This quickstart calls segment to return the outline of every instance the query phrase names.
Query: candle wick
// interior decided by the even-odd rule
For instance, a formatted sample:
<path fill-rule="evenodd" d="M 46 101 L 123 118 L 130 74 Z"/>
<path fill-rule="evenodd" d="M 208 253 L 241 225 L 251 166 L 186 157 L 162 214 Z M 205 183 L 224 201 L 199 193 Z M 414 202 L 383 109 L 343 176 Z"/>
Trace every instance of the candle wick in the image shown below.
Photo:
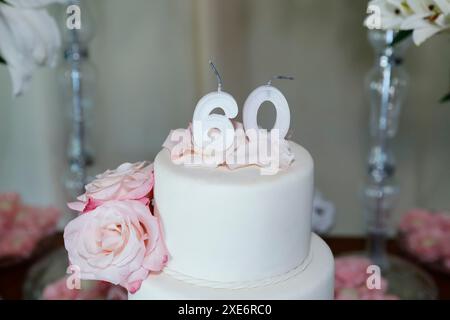
<path fill-rule="evenodd" d="M 220 92 L 222 91 L 223 83 L 222 78 L 218 70 L 215 65 L 212 61 L 213 60 L 209 60 L 209 64 L 211 68 L 216 76 L 218 84 L 218 92 Z"/>
<path fill-rule="evenodd" d="M 268 86 L 271 86 L 273 81 L 276 80 L 295 80 L 295 78 L 291 76 L 277 75 L 279 76 L 275 76 L 270 79 L 267 83 Z"/>

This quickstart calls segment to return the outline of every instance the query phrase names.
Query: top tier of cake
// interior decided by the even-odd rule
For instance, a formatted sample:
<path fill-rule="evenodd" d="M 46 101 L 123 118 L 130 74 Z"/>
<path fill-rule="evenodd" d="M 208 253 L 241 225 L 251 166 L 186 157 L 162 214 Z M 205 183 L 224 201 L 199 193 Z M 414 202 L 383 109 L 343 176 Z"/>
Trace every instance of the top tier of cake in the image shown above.
<path fill-rule="evenodd" d="M 275 176 L 263 176 L 257 167 L 251 166 L 234 170 L 225 168 L 188 167 L 173 164 L 168 150 L 162 150 L 155 159 L 155 202 L 161 218 L 163 230 L 170 255 L 168 269 L 179 274 L 202 280 L 220 282 L 255 281 L 281 275 L 294 269 L 304 261 L 309 254 L 311 231 L 311 220 L 313 189 L 313 160 L 306 149 L 290 141 L 290 146 L 295 156 L 295 161 L 288 169 L 279 171 Z"/>

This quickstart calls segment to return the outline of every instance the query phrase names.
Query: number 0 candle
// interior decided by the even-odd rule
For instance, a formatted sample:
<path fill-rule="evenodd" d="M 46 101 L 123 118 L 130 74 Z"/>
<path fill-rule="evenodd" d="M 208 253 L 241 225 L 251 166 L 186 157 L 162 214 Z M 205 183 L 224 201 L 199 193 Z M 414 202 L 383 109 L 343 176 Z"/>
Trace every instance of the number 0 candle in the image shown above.
<path fill-rule="evenodd" d="M 254 90 L 249 96 L 244 104 L 243 117 L 244 126 L 246 131 L 251 130 L 258 130 L 257 115 L 260 108 L 264 102 L 271 102 L 274 106 L 276 110 L 276 120 L 273 129 L 279 130 L 280 135 L 280 139 L 284 139 L 289 131 L 290 125 L 290 111 L 288 103 L 284 95 L 276 88 L 271 85 L 272 80 L 269 83 Z M 291 80 L 294 78 L 282 76 L 279 76 L 275 79 L 287 79 Z"/>

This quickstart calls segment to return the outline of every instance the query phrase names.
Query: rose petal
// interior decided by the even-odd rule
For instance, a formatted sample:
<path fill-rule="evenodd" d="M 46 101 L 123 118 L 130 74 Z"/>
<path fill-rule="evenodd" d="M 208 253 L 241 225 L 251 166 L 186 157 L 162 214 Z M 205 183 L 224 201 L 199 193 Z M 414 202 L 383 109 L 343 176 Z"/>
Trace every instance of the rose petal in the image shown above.
<path fill-rule="evenodd" d="M 82 278 L 108 281 L 114 284 L 120 284 L 132 292 L 138 290 L 142 281 L 146 279 L 150 271 L 159 271 L 167 261 L 168 254 L 161 235 L 159 220 L 151 214 L 149 207 L 140 201 L 134 200 L 115 201 L 106 202 L 88 213 L 77 217 L 66 226 L 64 234 L 65 245 L 69 255 L 69 259 L 71 263 L 80 267 Z"/>

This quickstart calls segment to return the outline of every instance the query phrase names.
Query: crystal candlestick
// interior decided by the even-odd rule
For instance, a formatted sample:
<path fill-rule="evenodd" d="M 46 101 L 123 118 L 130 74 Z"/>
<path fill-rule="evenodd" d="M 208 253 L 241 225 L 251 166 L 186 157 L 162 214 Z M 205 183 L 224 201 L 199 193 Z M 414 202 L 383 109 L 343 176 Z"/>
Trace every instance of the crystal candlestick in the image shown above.
<path fill-rule="evenodd" d="M 61 72 L 61 83 L 64 105 L 68 112 L 69 124 L 70 131 L 69 135 L 67 152 L 68 162 L 68 168 L 64 178 L 64 183 L 67 194 L 68 200 L 71 201 L 84 192 L 84 185 L 89 181 L 88 168 L 93 165 L 94 160 L 93 149 L 91 146 L 90 132 L 92 127 L 91 122 L 93 118 L 92 112 L 94 101 L 95 75 L 95 70 L 89 60 L 88 45 L 92 37 L 92 26 L 85 2 L 77 0 L 71 0 L 69 4 L 79 6 L 81 14 L 81 25 L 80 29 L 70 29 L 65 25 L 63 29 L 64 55 L 64 63 Z"/>
<path fill-rule="evenodd" d="M 374 65 L 368 74 L 366 80 L 366 88 L 370 103 L 370 133 L 371 141 L 367 167 L 368 171 L 366 186 L 363 193 L 364 197 L 365 213 L 368 237 L 367 242 L 367 251 L 365 255 L 369 257 L 372 263 L 380 267 L 382 274 L 390 283 L 390 292 L 402 298 L 413 299 L 431 299 L 436 297 L 436 289 L 431 279 L 424 272 L 400 258 L 388 255 L 386 248 L 386 240 L 391 234 L 391 217 L 400 191 L 395 178 L 396 163 L 392 147 L 392 142 L 397 133 L 400 113 L 408 83 L 408 77 L 402 65 L 404 54 L 410 43 L 410 39 L 394 44 L 396 32 L 392 30 L 385 31 L 371 30 L 369 34 L 369 40 L 375 51 L 376 57 Z"/>
<path fill-rule="evenodd" d="M 382 268 L 389 268 L 389 262 L 386 256 L 385 241 L 389 233 L 391 213 L 395 205 L 399 189 L 395 179 L 395 161 L 392 150 L 392 141 L 397 132 L 400 109 L 406 92 L 407 80 L 407 75 L 401 64 L 407 43 L 402 43 L 398 46 L 391 46 L 395 35 L 394 31 L 370 31 L 369 39 L 376 52 L 376 58 L 375 63 L 366 80 L 366 87 L 370 100 L 371 113 L 370 118 L 370 126 L 371 146 L 368 161 L 368 179 L 364 194 L 365 200 L 366 217 L 368 230 L 368 249 L 371 260 Z"/>

